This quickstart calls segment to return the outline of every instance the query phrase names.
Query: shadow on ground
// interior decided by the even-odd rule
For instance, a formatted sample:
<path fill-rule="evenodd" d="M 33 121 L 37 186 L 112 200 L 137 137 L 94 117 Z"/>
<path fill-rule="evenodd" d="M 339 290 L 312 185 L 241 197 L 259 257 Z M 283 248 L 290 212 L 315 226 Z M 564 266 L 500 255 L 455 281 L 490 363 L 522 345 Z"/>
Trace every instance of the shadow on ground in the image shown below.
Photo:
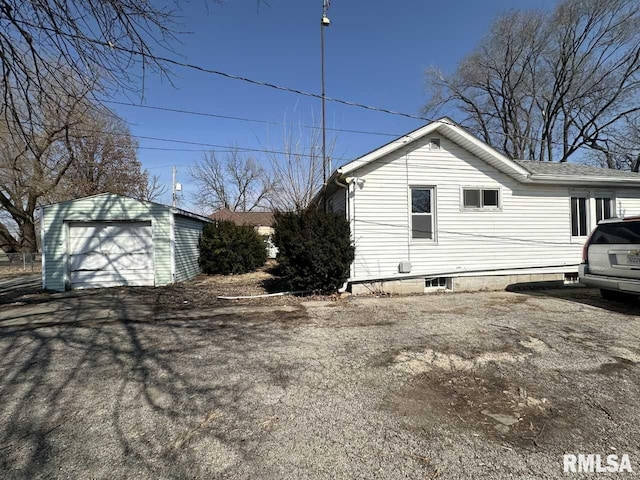
<path fill-rule="evenodd" d="M 260 421 L 251 410 L 245 409 L 247 392 L 257 381 L 276 386 L 287 378 L 271 358 L 268 365 L 250 352 L 281 342 L 286 338 L 286 332 L 273 327 L 274 320 L 300 313 L 288 311 L 239 316 L 232 313 L 205 318 L 157 321 L 153 316 L 115 295 L 103 295 L 102 299 L 80 297 L 85 303 L 79 306 L 77 297 L 63 298 L 42 314 L 56 321 L 33 321 L 0 328 L 0 416 L 3 420 L 0 429 L 0 468 L 5 478 L 38 478 L 61 475 L 79 478 L 90 473 L 94 478 L 127 477 L 136 472 L 146 477 L 187 478 L 216 476 L 224 473 L 226 466 L 236 463 L 251 453 L 261 435 Z M 11 308 L 13 317 L 35 315 L 19 309 L 27 307 Z M 248 368 L 254 373 L 245 376 Z"/>
<path fill-rule="evenodd" d="M 37 274 L 32 274 L 30 275 L 23 275 L 9 276 L 0 278 L 0 304 L 12 303 L 22 296 L 32 294 L 37 294 L 42 292 L 41 285 L 41 275 Z"/>
<path fill-rule="evenodd" d="M 640 314 L 640 302 L 638 296 L 630 296 L 622 300 L 609 300 L 602 298 L 598 289 L 587 288 L 581 285 L 570 285 L 563 287 L 559 287 L 554 281 L 547 284 L 520 284 L 509 286 L 508 291 L 540 298 L 554 298 L 564 300 L 575 303 L 600 308 L 617 313 L 634 316 Z"/>

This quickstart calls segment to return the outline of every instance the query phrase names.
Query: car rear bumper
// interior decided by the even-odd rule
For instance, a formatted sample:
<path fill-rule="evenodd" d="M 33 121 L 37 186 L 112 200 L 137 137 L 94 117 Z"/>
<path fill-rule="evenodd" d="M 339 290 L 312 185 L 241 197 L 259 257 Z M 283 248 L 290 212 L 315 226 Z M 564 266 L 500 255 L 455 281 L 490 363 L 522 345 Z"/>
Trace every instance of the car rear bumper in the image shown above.
<path fill-rule="evenodd" d="M 580 265 L 579 272 L 579 279 L 580 283 L 590 287 L 636 294 L 640 294 L 640 280 L 619 278 L 620 277 L 611 277 L 586 273 L 587 269 L 584 265 Z"/>

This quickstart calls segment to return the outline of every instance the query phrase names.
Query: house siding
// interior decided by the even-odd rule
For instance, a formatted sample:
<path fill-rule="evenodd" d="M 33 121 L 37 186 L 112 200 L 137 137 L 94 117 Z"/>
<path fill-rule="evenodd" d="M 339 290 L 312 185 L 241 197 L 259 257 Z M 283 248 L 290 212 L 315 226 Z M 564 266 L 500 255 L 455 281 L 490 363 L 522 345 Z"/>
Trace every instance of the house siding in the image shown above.
<path fill-rule="evenodd" d="M 140 201 L 112 194 L 104 194 L 47 206 L 43 208 L 42 224 L 44 245 L 43 254 L 45 269 L 43 273 L 44 284 L 47 289 L 61 291 L 65 289 L 67 280 L 67 247 L 68 223 L 72 221 L 78 222 L 89 221 L 151 221 L 154 250 L 154 268 L 155 286 L 171 283 L 170 208 L 162 205 Z"/>
<path fill-rule="evenodd" d="M 175 281 L 183 281 L 192 278 L 201 272 L 199 264 L 199 239 L 205 224 L 200 221 L 180 215 L 175 215 L 174 223 L 175 227 Z"/>
<path fill-rule="evenodd" d="M 570 195 L 575 189 L 593 196 L 599 192 L 615 194 L 617 215 L 636 215 L 640 213 L 640 198 L 634 189 L 597 188 L 577 189 L 567 186 L 522 184 L 496 169 L 445 137 L 437 134 L 441 141 L 440 151 L 429 151 L 429 137 L 413 143 L 354 171 L 350 175 L 362 181 L 350 184 L 352 232 L 356 255 L 351 274 L 352 281 L 400 277 L 397 266 L 402 260 L 412 263 L 411 275 L 457 275 L 466 273 L 539 268 L 563 268 L 567 271 L 577 271 L 585 238 L 571 238 Z M 410 186 L 434 187 L 435 193 L 435 209 L 436 241 L 413 240 L 410 234 Z M 462 187 L 500 188 L 500 210 L 467 211 L 462 208 Z M 590 229 L 596 225 L 592 220 Z"/>

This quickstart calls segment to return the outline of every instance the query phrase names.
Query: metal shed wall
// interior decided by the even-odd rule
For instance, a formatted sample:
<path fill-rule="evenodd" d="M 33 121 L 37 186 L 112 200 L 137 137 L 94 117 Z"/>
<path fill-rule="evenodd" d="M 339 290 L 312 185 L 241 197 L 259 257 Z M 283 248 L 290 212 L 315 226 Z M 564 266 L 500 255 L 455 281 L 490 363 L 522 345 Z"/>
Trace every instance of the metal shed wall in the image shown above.
<path fill-rule="evenodd" d="M 181 215 L 175 214 L 174 220 L 175 262 L 175 281 L 183 281 L 192 278 L 201 272 L 199 264 L 199 239 L 205 223 L 201 221 Z"/>

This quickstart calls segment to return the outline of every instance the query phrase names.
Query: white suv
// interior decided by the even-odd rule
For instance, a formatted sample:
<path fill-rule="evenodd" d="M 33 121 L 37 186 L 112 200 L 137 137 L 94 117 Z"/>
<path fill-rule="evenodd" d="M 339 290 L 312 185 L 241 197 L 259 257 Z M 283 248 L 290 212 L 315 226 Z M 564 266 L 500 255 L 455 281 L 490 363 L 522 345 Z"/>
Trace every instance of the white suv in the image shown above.
<path fill-rule="evenodd" d="M 579 273 L 579 283 L 592 287 L 600 288 L 603 298 L 613 299 L 631 295 L 640 295 L 640 216 L 622 219 L 616 218 L 601 221 L 595 229 L 585 244 L 583 252 L 583 262 L 580 266 Z"/>

